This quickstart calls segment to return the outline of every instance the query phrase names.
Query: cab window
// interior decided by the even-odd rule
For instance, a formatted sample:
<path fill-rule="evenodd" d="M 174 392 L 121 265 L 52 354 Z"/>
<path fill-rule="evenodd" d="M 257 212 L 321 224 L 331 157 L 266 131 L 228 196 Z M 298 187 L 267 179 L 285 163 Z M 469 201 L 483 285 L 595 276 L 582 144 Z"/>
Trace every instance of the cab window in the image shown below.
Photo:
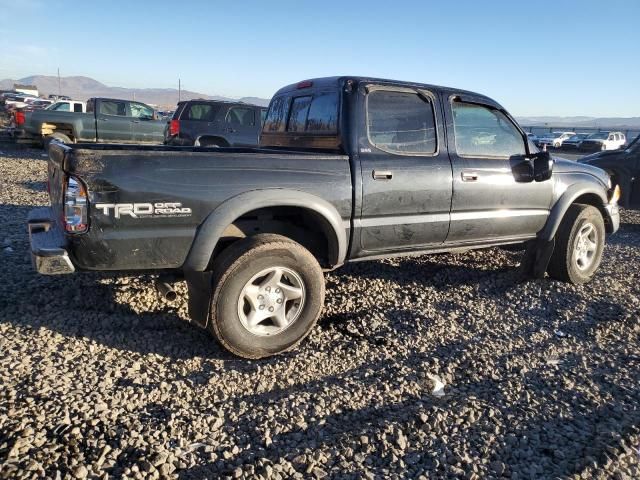
<path fill-rule="evenodd" d="M 121 116 L 126 116 L 126 103 L 117 101 L 100 101 L 100 109 L 99 113 L 104 115 Z"/>
<path fill-rule="evenodd" d="M 135 118 L 153 119 L 154 115 L 153 109 L 146 105 L 140 103 L 136 103 L 132 102 L 131 104 L 130 102 L 131 116 Z"/>
<path fill-rule="evenodd" d="M 393 91 L 380 90 L 371 92 L 367 97 L 367 130 L 370 143 L 377 148 L 393 153 L 404 154 L 434 154 L 437 149 L 434 109 L 433 104 L 429 98 L 415 92 Z"/>
<path fill-rule="evenodd" d="M 526 153 L 524 141 L 520 132 L 512 122 L 501 111 L 486 106 L 455 101 L 452 105 L 456 150 L 459 156 L 480 157 L 492 157 L 507 158 L 517 155 L 522 155 Z"/>
<path fill-rule="evenodd" d="M 254 110 L 251 108 L 238 107 L 230 108 L 226 116 L 225 122 L 233 126 L 251 126 L 255 124 L 254 115 Z"/>
<path fill-rule="evenodd" d="M 280 132 L 284 130 L 285 125 L 289 109 L 290 97 L 281 96 L 276 98 L 271 101 L 267 114 L 264 127 L 264 132 Z"/>

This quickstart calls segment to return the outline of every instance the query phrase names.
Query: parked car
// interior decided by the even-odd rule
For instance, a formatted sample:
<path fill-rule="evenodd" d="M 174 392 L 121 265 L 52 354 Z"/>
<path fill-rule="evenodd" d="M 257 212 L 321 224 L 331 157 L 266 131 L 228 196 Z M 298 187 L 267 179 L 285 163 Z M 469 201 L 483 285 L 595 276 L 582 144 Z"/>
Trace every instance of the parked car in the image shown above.
<path fill-rule="evenodd" d="M 548 134 L 544 134 L 539 136 L 537 145 L 540 147 L 545 146 L 550 146 L 554 148 L 560 148 L 565 140 L 575 135 L 575 132 L 553 132 Z"/>
<path fill-rule="evenodd" d="M 567 149 L 578 149 L 583 140 L 590 135 L 587 133 L 577 133 L 562 142 L 562 148 Z"/>
<path fill-rule="evenodd" d="M 213 147 L 244 146 L 258 146 L 262 123 L 266 114 L 266 108 L 244 103 L 203 100 L 190 100 L 179 103 L 176 110 L 166 128 L 164 143 L 170 145 Z"/>
<path fill-rule="evenodd" d="M 324 302 L 324 272 L 348 262 L 512 244 L 526 244 L 523 271 L 574 283 L 590 282 L 600 263 L 607 234 L 619 229 L 617 193 L 603 169 L 553 157 L 547 152 L 532 151 L 524 132 L 501 105 L 486 96 L 458 89 L 363 77 L 333 77 L 303 81 L 280 89 L 271 100 L 258 148 L 212 148 L 190 149 L 166 146 L 64 145 L 55 142 L 50 149 L 48 181 L 51 207 L 31 211 L 28 221 L 34 266 L 42 274 L 60 274 L 83 270 L 158 272 L 166 275 L 158 282 L 159 292 L 173 295 L 169 282 L 184 277 L 188 289 L 190 318 L 197 324 L 209 329 L 225 348 L 244 358 L 260 358 L 293 349 L 313 328 Z"/>
<path fill-rule="evenodd" d="M 629 208 L 638 208 L 640 205 L 640 134 L 626 148 L 622 150 L 603 151 L 581 158 L 579 162 L 601 168 L 609 173 L 613 185 L 618 185 L 621 191 L 620 205 Z"/>
<path fill-rule="evenodd" d="M 17 93 L 11 93 L 9 94 L 4 94 L 3 97 L 5 108 L 12 109 L 16 109 L 23 108 L 33 101 L 38 100 L 38 97 L 33 96 L 33 95 Z"/>
<path fill-rule="evenodd" d="M 580 150 L 587 151 L 599 150 L 603 151 L 610 150 L 618 150 L 626 144 L 626 136 L 621 132 L 598 132 L 590 135 L 581 142 L 580 146 Z"/>
<path fill-rule="evenodd" d="M 73 106 L 75 111 L 79 106 L 79 102 L 68 101 L 58 102 L 49 109 L 23 113 L 21 116 L 16 115 L 16 139 L 22 143 L 40 143 L 46 147 L 54 138 L 65 143 L 87 142 L 110 143 L 162 144 L 165 122 L 157 120 L 154 110 L 146 104 L 127 100 L 103 98 L 92 98 L 86 104 L 86 113 L 68 111 Z"/>

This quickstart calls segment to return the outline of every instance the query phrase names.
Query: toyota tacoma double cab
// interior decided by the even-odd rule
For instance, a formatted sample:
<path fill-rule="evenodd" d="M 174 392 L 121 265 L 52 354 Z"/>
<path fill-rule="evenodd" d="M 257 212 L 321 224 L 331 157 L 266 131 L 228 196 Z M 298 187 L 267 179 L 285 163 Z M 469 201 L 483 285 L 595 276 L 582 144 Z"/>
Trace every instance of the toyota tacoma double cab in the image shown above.
<path fill-rule="evenodd" d="M 162 144 L 166 121 L 159 120 L 153 108 L 143 103 L 127 100 L 103 98 L 92 98 L 87 101 L 86 107 L 74 105 L 74 112 L 56 108 L 23 113 L 15 118 L 15 137 L 18 142 L 40 144 L 47 148 L 49 143 L 54 139 L 68 144 L 86 142 L 144 144 Z"/>
<path fill-rule="evenodd" d="M 600 168 L 550 157 L 527 141 L 527 135 L 502 106 L 486 96 L 453 88 L 362 77 L 333 77 L 307 80 L 284 87 L 275 94 L 268 109 L 259 148 L 208 148 L 80 144 L 51 146 L 48 172 L 51 206 L 33 210 L 28 217 L 32 257 L 38 273 L 60 274 L 83 270 L 119 271 L 162 274 L 159 290 L 170 297 L 170 279 L 186 279 L 190 319 L 213 334 L 228 351 L 245 358 L 261 358 L 286 351 L 297 345 L 312 329 L 323 308 L 325 288 L 323 273 L 349 262 L 525 243 L 523 270 L 536 277 L 545 276 L 573 283 L 589 282 L 601 262 L 606 236 L 619 228 L 618 189 L 612 187 L 608 174 Z"/>

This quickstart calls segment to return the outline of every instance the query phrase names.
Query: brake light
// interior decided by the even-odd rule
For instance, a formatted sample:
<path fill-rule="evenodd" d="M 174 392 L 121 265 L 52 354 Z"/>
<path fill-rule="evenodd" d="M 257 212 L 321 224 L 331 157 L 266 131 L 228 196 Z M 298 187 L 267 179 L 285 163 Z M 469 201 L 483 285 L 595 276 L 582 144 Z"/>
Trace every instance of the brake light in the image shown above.
<path fill-rule="evenodd" d="M 65 226 L 65 230 L 70 233 L 83 233 L 87 231 L 88 227 L 88 211 L 87 193 L 83 183 L 73 177 L 68 176 L 64 194 L 64 205 L 63 218 Z"/>
<path fill-rule="evenodd" d="M 180 131 L 180 125 L 179 120 L 171 120 L 170 123 L 169 127 L 169 131 L 170 135 L 178 135 Z"/>
<path fill-rule="evenodd" d="M 307 81 L 302 81 L 297 84 L 297 89 L 301 89 L 311 87 L 313 84 L 313 82 L 309 80 L 305 80 Z"/>
<path fill-rule="evenodd" d="M 16 125 L 23 125 L 25 122 L 25 113 L 21 111 L 19 111 L 15 113 L 15 121 Z"/>

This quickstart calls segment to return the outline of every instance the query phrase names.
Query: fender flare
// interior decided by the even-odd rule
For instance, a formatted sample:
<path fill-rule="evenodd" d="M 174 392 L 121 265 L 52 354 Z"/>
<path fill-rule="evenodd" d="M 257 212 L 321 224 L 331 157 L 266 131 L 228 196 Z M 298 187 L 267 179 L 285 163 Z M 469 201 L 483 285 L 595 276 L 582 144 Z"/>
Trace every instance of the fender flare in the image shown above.
<path fill-rule="evenodd" d="M 328 202 L 314 195 L 301 191 L 285 189 L 267 189 L 263 190 L 254 190 L 237 195 L 225 201 L 211 212 L 199 227 L 183 267 L 187 271 L 204 272 L 209 263 L 215 247 L 225 229 L 241 216 L 249 212 L 260 208 L 290 206 L 299 207 L 314 211 L 325 219 L 333 231 L 335 244 L 334 255 L 328 260 L 335 266 L 343 264 L 347 255 L 348 240 L 343 221 L 335 207 Z"/>
<path fill-rule="evenodd" d="M 554 238 L 558 228 L 568 209 L 575 201 L 579 197 L 586 194 L 590 194 L 598 196 L 602 202 L 602 207 L 608 204 L 605 188 L 600 189 L 594 188 L 594 184 L 584 183 L 580 182 L 569 186 L 556 202 L 551 211 L 544 227 L 538 235 L 539 240 L 550 241 Z M 599 208 L 604 215 L 608 215 L 608 211 L 604 208 Z M 605 220 L 610 223 L 610 217 Z"/>

